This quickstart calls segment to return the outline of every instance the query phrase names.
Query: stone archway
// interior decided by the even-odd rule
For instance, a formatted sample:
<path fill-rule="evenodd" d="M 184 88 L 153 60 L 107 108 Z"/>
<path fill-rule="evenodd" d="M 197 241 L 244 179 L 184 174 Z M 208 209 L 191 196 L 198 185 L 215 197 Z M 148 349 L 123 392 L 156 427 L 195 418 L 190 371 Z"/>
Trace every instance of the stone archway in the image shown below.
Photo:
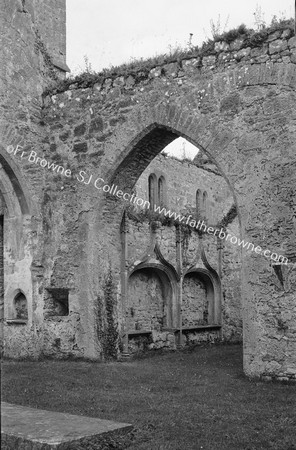
<path fill-rule="evenodd" d="M 170 126 L 158 123 L 153 123 L 147 126 L 138 136 L 134 138 L 123 152 L 124 158 L 117 168 L 108 174 L 108 181 L 109 185 L 116 186 L 122 191 L 131 193 L 140 175 L 158 153 L 168 144 L 180 136 L 183 137 L 206 153 L 218 167 L 220 172 L 224 173 L 221 167 L 211 155 L 207 149 L 207 152 L 192 133 L 189 137 L 185 132 L 186 123 L 191 122 L 194 117 L 185 112 L 182 116 L 184 121 L 184 125 L 179 123 L 182 132 Z M 119 200 L 113 195 L 107 194 L 104 199 L 104 214 L 108 223 L 108 227 L 118 227 L 118 221 L 121 220 L 121 215 L 126 203 Z M 209 296 L 212 297 L 210 316 L 212 325 L 220 327 L 221 321 L 221 293 L 219 289 L 214 292 L 213 282 L 200 270 L 208 288 Z M 224 179 L 230 188 L 236 205 L 239 217 L 239 209 L 234 190 L 229 180 L 224 175 Z M 159 110 L 158 113 L 163 119 L 164 111 Z M 200 138 L 202 142 L 206 137 L 201 135 Z M 170 115 L 170 109 L 166 108 Z M 198 117 L 194 118 L 198 123 Z M 145 117 L 145 124 L 148 118 Z M 219 332 L 215 335 L 219 337 Z"/>
<path fill-rule="evenodd" d="M 279 59 L 275 61 L 273 54 L 265 50 L 272 45 L 269 38 L 256 45 L 256 58 L 246 52 L 242 60 L 236 51 L 226 51 L 222 48 L 213 49 L 213 56 L 203 55 L 198 59 L 190 57 L 174 64 L 174 75 L 169 64 L 164 64 L 140 74 L 111 75 L 109 79 L 95 81 L 89 86 L 66 86 L 63 93 L 57 89 L 52 102 L 47 96 L 44 120 L 49 120 L 55 143 L 51 156 L 65 158 L 65 145 L 71 150 L 71 161 L 79 172 L 89 163 L 89 170 L 96 169 L 96 176 L 110 184 L 115 183 L 122 190 L 130 192 L 140 174 L 165 145 L 180 135 L 202 149 L 217 166 L 232 190 L 237 207 L 240 224 L 240 238 L 254 244 L 254 248 L 260 247 L 287 257 L 289 261 L 287 268 L 273 264 L 272 259 L 242 248 L 242 296 L 244 323 L 244 371 L 249 376 L 295 377 L 295 363 L 296 359 L 294 335 L 295 325 L 293 280 L 295 256 L 294 204 L 295 194 L 295 65 L 290 57 L 295 47 L 295 39 L 283 39 L 286 51 L 279 50 Z M 122 209 L 121 201 L 114 196 L 107 199 L 92 186 L 94 195 L 89 193 L 90 186 L 79 185 L 76 190 L 79 207 L 83 211 L 86 196 L 90 204 L 87 223 L 96 223 L 89 230 L 89 252 L 82 262 L 91 267 L 95 259 L 99 267 L 107 267 L 106 261 L 109 256 L 114 263 L 114 272 L 119 281 L 121 244 L 118 230 L 120 225 Z M 80 293 L 88 292 L 89 285 L 94 285 L 93 291 L 102 289 L 103 269 L 97 277 L 81 278 Z M 282 316 L 289 316 L 284 330 L 280 325 Z M 90 200 L 91 195 L 97 196 L 94 201 Z"/>
<path fill-rule="evenodd" d="M 124 152 L 125 158 L 113 172 L 109 174 L 109 178 L 108 182 L 110 186 L 115 186 L 123 192 L 131 194 L 139 177 L 144 170 L 159 152 L 169 143 L 181 136 L 179 131 L 163 124 L 153 123 L 140 133 L 132 142 L 128 147 L 129 153 Z M 115 227 L 119 227 L 118 222 L 121 218 L 123 210 L 127 204 L 115 196 L 107 194 L 104 199 L 104 214 L 108 228 L 108 233 L 113 235 L 112 228 L 114 229 L 114 235 L 116 235 Z M 208 288 L 209 295 L 213 297 L 211 304 L 212 308 L 210 312 L 211 320 L 212 325 L 219 327 L 221 322 L 221 304 L 220 291 L 214 295 L 213 282 L 200 270 Z M 192 137 L 188 139 L 188 135 L 183 132 L 182 136 L 189 140 L 199 148 L 204 149 Z M 175 327 L 179 327 L 180 324 L 176 321 Z M 106 252 L 108 252 L 108 245 L 106 241 Z M 228 187 L 231 183 L 226 179 Z M 184 118 L 188 121 L 188 115 Z M 112 244 L 116 243 L 116 239 Z"/>
<path fill-rule="evenodd" d="M 182 303 L 182 327 L 196 324 L 207 325 L 215 324 L 216 325 L 221 324 L 220 286 L 212 278 L 211 274 L 205 270 L 199 269 L 193 269 L 186 272 L 183 281 L 182 290 L 183 288 Z"/>
<path fill-rule="evenodd" d="M 28 200 L 29 196 L 18 168 L 7 154 L 0 147 L 0 186 L 1 208 L 1 246 L 2 250 L 1 255 L 2 264 L 1 289 L 1 333 L 4 338 L 5 343 L 4 354 L 9 354 L 10 350 L 10 342 L 19 336 L 27 332 L 27 324 L 32 322 L 32 294 L 31 257 L 28 248 L 30 245 L 29 238 L 31 227 L 31 206 Z M 16 357 L 22 353 L 19 347 L 16 353 L 10 356 Z"/>
<path fill-rule="evenodd" d="M 241 137 L 236 137 L 235 132 L 223 125 L 215 124 L 212 128 L 214 132 L 210 138 L 209 129 L 202 118 L 193 116 L 187 112 L 179 111 L 172 105 L 150 113 L 157 121 L 157 116 L 161 116 L 161 122 L 156 121 L 147 126 L 132 140 L 122 153 L 122 162 L 117 165 L 115 169 L 107 173 L 111 184 L 119 185 L 122 190 L 129 192 L 132 188 L 141 172 L 164 146 L 179 136 L 185 137 L 190 142 L 203 150 L 216 165 L 227 181 L 233 193 L 241 226 L 240 233 L 240 238 L 258 245 L 261 243 L 257 232 L 251 232 L 249 207 L 254 205 L 254 195 L 257 195 L 258 175 L 252 169 L 252 164 L 248 167 L 246 173 L 242 174 L 240 167 L 245 165 L 244 153 L 237 153 L 236 142 Z M 265 371 L 261 368 L 269 365 L 254 359 L 254 355 L 264 354 L 268 351 L 258 347 L 258 336 L 265 335 L 267 331 L 263 325 L 259 304 L 253 300 L 254 293 L 258 299 L 266 296 L 260 292 L 261 288 L 256 281 L 259 268 L 264 267 L 262 274 L 266 280 L 270 280 L 270 265 L 269 261 L 253 252 L 246 252 L 243 248 L 242 269 L 242 276 L 244 339 L 244 367 L 247 374 L 255 376 Z M 105 204 L 105 210 L 108 217 L 108 210 L 113 209 L 117 202 L 115 198 L 110 198 Z M 259 205 L 255 214 L 253 206 L 251 217 L 262 215 Z M 147 113 L 143 119 L 143 124 L 147 124 Z M 236 157 L 235 161 L 230 159 L 232 152 Z M 267 244 L 265 235 L 266 246 L 273 245 L 272 240 Z M 249 286 L 256 286 L 255 292 Z M 253 163 L 257 165 L 257 157 Z M 268 199 L 269 193 L 264 194 Z M 138 127 L 142 123 L 138 121 Z M 228 178 L 225 173 L 229 174 Z M 279 354 L 275 358 L 279 358 Z"/>
<path fill-rule="evenodd" d="M 172 326 L 172 305 L 173 289 L 169 279 L 165 272 L 161 269 L 156 267 L 142 265 L 143 267 L 132 272 L 129 278 L 128 285 L 128 316 L 129 330 L 155 330 L 160 331 L 166 327 Z"/>
<path fill-rule="evenodd" d="M 124 332 L 123 337 L 124 353 L 139 351 L 146 349 L 169 347 L 175 348 L 175 337 L 171 327 L 176 326 L 178 318 L 176 309 L 177 303 L 177 282 L 176 275 L 168 268 L 159 263 L 140 263 L 136 268 L 131 271 L 128 278 L 128 285 L 125 308 Z"/>
<path fill-rule="evenodd" d="M 31 206 L 30 204 L 28 191 L 24 183 L 22 174 L 20 173 L 19 169 L 12 159 L 0 144 L 0 165 L 1 169 L 0 186 L 1 191 L 7 205 L 8 210 L 10 216 L 23 214 L 24 215 L 30 215 Z"/>

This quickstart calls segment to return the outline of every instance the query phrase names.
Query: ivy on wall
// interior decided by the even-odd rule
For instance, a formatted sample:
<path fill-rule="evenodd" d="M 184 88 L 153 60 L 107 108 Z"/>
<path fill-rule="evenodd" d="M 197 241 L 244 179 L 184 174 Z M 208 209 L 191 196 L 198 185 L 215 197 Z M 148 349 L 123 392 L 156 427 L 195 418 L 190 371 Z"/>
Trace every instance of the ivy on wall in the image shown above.
<path fill-rule="evenodd" d="M 43 41 L 39 32 L 36 28 L 35 33 L 35 50 L 37 54 L 39 51 L 43 58 L 44 64 L 47 71 L 47 75 L 53 80 L 57 83 L 58 79 L 52 60 L 52 58 L 49 53 Z"/>
<path fill-rule="evenodd" d="M 98 295 L 97 302 L 97 334 L 98 340 L 102 348 L 102 359 L 116 359 L 119 351 L 119 337 L 118 326 L 116 318 L 116 289 L 112 274 L 111 267 L 110 265 L 104 281 L 103 288 L 104 293 L 103 298 Z"/>

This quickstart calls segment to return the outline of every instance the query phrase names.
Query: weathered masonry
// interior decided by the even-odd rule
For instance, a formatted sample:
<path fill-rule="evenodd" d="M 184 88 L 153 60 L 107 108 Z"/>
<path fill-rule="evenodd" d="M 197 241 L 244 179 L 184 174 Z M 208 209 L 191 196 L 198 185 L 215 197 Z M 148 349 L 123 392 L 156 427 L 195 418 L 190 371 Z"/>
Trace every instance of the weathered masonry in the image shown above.
<path fill-rule="evenodd" d="M 221 240 L 203 233 L 197 233 L 194 224 L 198 221 L 216 226 L 228 217 L 227 229 L 238 235 L 238 220 L 233 206 L 234 198 L 224 178 L 210 169 L 202 168 L 185 161 L 182 162 L 159 154 L 148 166 L 137 181 L 134 191 L 137 199 L 135 207 L 129 203 L 125 210 L 121 226 L 122 249 L 121 264 L 127 269 L 121 271 L 121 284 L 126 290 L 121 289 L 121 295 L 125 300 L 125 328 L 127 332 L 124 337 L 125 348 L 130 352 L 148 348 L 152 349 L 164 347 L 173 348 L 182 340 L 181 344 L 217 340 L 238 341 L 242 340 L 242 331 L 240 289 L 240 255 L 238 249 L 228 242 L 222 244 Z M 186 214 L 186 221 L 178 222 L 154 213 L 153 205 Z M 147 208 L 138 207 L 143 201 L 148 203 Z M 232 218 L 228 211 L 233 211 Z"/>
<path fill-rule="evenodd" d="M 83 83 L 58 83 L 65 73 L 65 1 L 12 0 L 5 3 L 1 53 L 1 67 L 5 88 L 1 97 L 0 202 L 1 269 L 4 341 L 4 354 L 11 357 L 49 355 L 100 358 L 108 341 L 110 354 L 146 346 L 171 346 L 201 339 L 240 339 L 243 319 L 244 369 L 247 375 L 288 379 L 296 379 L 296 155 L 296 37 L 289 23 L 249 41 L 242 35 L 230 42 L 217 42 L 198 56 L 187 55 L 180 60 L 94 80 L 90 77 Z M 188 237 L 187 229 L 146 217 L 138 223 L 124 200 L 95 187 L 105 184 L 117 186 L 124 193 L 132 194 L 146 169 L 157 178 L 158 199 L 164 199 L 166 172 L 149 171 L 154 160 L 167 145 L 180 135 L 197 146 L 215 169 L 216 175 L 230 192 L 222 197 L 222 204 L 235 207 L 238 216 L 224 226 L 245 240 L 288 258 L 288 265 L 229 244 L 222 246 L 211 236 L 196 233 Z M 196 190 L 211 192 L 192 178 L 195 168 L 189 168 L 190 178 Z M 210 172 L 196 161 L 200 171 L 210 179 Z M 188 214 L 191 210 L 185 202 L 181 209 Z M 228 214 L 225 206 L 217 222 Z M 46 90 L 50 84 L 56 87 L 50 91 Z M 153 314 L 146 314 L 153 305 Z"/>

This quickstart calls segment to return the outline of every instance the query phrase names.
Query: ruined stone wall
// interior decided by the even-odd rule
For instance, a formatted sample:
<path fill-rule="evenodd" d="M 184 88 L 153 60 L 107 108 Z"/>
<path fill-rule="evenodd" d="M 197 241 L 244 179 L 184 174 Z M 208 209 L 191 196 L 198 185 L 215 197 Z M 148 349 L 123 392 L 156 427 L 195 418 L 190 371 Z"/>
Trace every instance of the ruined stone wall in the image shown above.
<path fill-rule="evenodd" d="M 165 305 L 164 288 L 160 279 L 155 272 L 150 269 L 145 269 L 134 273 L 129 280 L 129 316 L 128 320 L 129 324 L 129 330 L 155 330 L 160 331 L 164 325 Z"/>
<path fill-rule="evenodd" d="M 241 270 L 242 266 L 241 255 L 241 251 L 238 245 L 230 242 L 221 241 L 222 248 L 221 253 L 221 260 L 222 298 L 222 310 L 223 336 L 226 341 L 234 341 L 234 342 L 242 340 L 243 334 L 243 307 Z M 234 236 L 239 237 L 240 234 L 238 217 L 236 217 L 231 224 L 228 224 L 226 232 Z"/>
<path fill-rule="evenodd" d="M 207 191 L 209 203 L 208 214 L 205 222 L 208 227 L 211 223 L 219 228 L 219 224 L 234 202 L 232 194 L 223 177 L 197 167 L 192 164 L 159 154 L 152 161 L 136 183 L 135 190 L 138 197 L 148 201 L 148 178 L 151 173 L 164 177 L 166 181 L 166 206 L 178 214 L 182 211 L 187 217 L 191 212 L 196 220 L 196 190 Z M 224 340 L 237 341 L 242 340 L 242 312 L 241 307 L 240 252 L 238 247 L 228 241 L 224 243 L 221 253 L 222 257 L 220 268 L 216 238 L 204 234 L 202 239 L 207 258 L 211 265 L 220 275 L 222 286 L 222 319 L 223 323 L 222 336 Z M 207 308 L 202 308 L 203 300 L 202 292 L 205 288 L 199 280 L 191 276 L 184 278 L 184 288 L 182 308 L 182 313 L 184 325 L 195 325 L 204 321 L 204 313 Z M 141 258 L 148 250 L 150 244 L 149 231 L 149 226 L 147 222 L 130 222 L 128 236 L 128 261 L 130 265 Z M 173 266 L 177 268 L 176 253 L 176 231 L 174 227 L 162 227 L 159 236 L 159 245 L 163 255 Z M 182 240 L 183 267 L 187 269 L 196 263 L 200 246 L 200 240 L 195 232 L 191 232 Z M 235 236 L 239 236 L 238 220 L 236 218 L 234 223 L 229 224 L 225 230 Z M 195 342 L 204 339 L 204 332 L 195 337 Z M 197 285 L 201 285 L 201 295 L 197 295 Z M 203 262 L 199 259 L 200 267 L 204 267 Z M 189 282 L 191 289 L 187 286 Z M 162 341 L 165 346 L 166 341 Z"/>
<path fill-rule="evenodd" d="M 35 19 L 36 26 L 53 62 L 56 66 L 67 70 L 66 59 L 66 4 L 65 0 L 25 0 L 24 4 L 24 8 L 31 12 Z"/>
<path fill-rule="evenodd" d="M 245 351 L 245 371 L 251 375 L 291 376 L 295 362 L 293 330 L 295 326 L 294 307 L 295 289 L 293 282 L 295 252 L 293 222 L 294 179 L 293 174 L 295 135 L 295 40 L 290 29 L 274 31 L 257 43 L 250 43 L 242 38 L 230 43 L 217 43 L 214 51 L 210 54 L 160 66 L 138 74 L 133 73 L 98 81 L 93 87 L 73 85 L 66 91 L 47 97 L 44 120 L 48 125 L 49 143 L 43 146 L 43 156 L 49 160 L 58 158 L 61 163 L 71 167 L 72 179 L 61 178 L 51 192 L 52 210 L 59 210 L 61 204 L 67 205 L 68 217 L 76 217 L 77 211 L 84 220 L 75 226 L 67 219 L 71 233 L 61 241 L 69 250 L 81 235 L 85 245 L 78 258 L 77 276 L 74 290 L 86 316 L 91 317 L 90 306 L 101 289 L 103 275 L 110 259 L 115 280 L 118 284 L 118 300 L 121 296 L 120 271 L 121 246 L 118 232 L 124 203 L 113 196 L 108 197 L 93 185 L 99 176 L 107 183 L 115 183 L 123 191 L 131 191 L 141 174 L 152 160 L 165 146 L 180 134 L 207 152 L 231 186 L 238 207 L 241 235 L 256 244 L 288 257 L 291 264 L 284 268 L 285 288 L 274 285 L 279 278 L 269 260 L 252 252 L 244 252 L 242 278 Z M 70 250 L 63 254 L 58 249 L 59 259 L 53 255 L 53 268 L 47 279 L 68 279 Z M 268 317 L 278 317 L 279 303 L 284 308 L 285 328 L 277 329 Z M 89 333 L 90 347 L 95 348 L 95 336 Z M 84 182 L 78 174 L 81 170 L 85 172 Z M 58 232 L 57 227 L 49 218 L 52 227 Z M 86 296 L 88 306 L 82 306 Z M 286 338 L 290 344 L 286 352 Z M 274 332 L 278 339 L 275 347 Z M 47 251 L 52 251 L 48 242 Z"/>
<path fill-rule="evenodd" d="M 155 174 L 158 179 L 163 176 L 166 183 L 166 207 L 172 211 L 178 214 L 182 212 L 187 214 L 196 212 L 197 208 L 196 194 L 198 189 L 203 193 L 207 192 L 207 212 L 205 222 L 209 225 L 218 223 L 228 211 L 234 202 L 232 194 L 224 178 L 220 176 L 197 167 L 193 164 L 186 161 L 179 161 L 176 159 L 159 154 L 149 165 L 139 178 L 135 187 L 137 196 L 145 200 L 149 200 L 148 187 L 148 179 L 150 174 Z"/>
<path fill-rule="evenodd" d="M 244 325 L 244 371 L 251 376 L 267 376 L 281 378 L 295 378 L 295 226 L 295 185 L 296 78 L 295 59 L 296 40 L 291 28 L 271 32 L 257 41 L 240 38 L 230 43 L 221 42 L 204 54 L 148 69 L 96 79 L 92 85 L 75 83 L 67 86 L 65 91 L 60 87 L 45 98 L 42 122 L 31 147 L 37 155 L 71 170 L 70 176 L 58 174 L 52 169 L 42 168 L 36 158 L 15 161 L 26 181 L 33 185 L 36 176 L 36 192 L 40 192 L 40 186 L 47 186 L 36 202 L 42 211 L 43 225 L 47 231 L 39 241 L 43 257 L 40 267 L 38 288 L 33 296 L 41 325 L 35 326 L 43 337 L 55 330 L 57 343 L 46 338 L 40 347 L 60 356 L 65 350 L 71 354 L 99 357 L 100 349 L 96 319 L 96 300 L 104 296 L 104 280 L 110 265 L 116 289 L 114 300 L 122 307 L 126 293 L 122 281 L 122 245 L 120 229 L 125 203 L 118 197 L 106 194 L 95 186 L 97 178 L 100 188 L 105 183 L 117 186 L 124 192 L 131 192 L 140 176 L 157 154 L 178 136 L 183 136 L 203 150 L 217 166 L 231 188 L 239 213 L 240 236 L 289 258 L 289 265 L 276 267 L 268 259 L 249 251 L 243 250 L 241 278 Z M 54 326 L 45 324 L 42 313 L 45 288 L 69 289 L 69 315 Z M 7 354 L 12 355 L 19 346 L 16 329 L 10 336 Z M 23 339 L 23 350 L 31 344 Z M 230 257 L 224 257 L 226 267 Z"/>
<path fill-rule="evenodd" d="M 65 0 L 43 1 L 27 0 L 23 2 L 19 0 L 12 0 L 3 4 L 1 19 L 1 39 L 2 43 L 0 56 L 1 60 L 1 75 L 3 86 L 3 93 L 1 99 L 1 121 L 11 124 L 10 128 L 18 131 L 7 136 L 7 139 L 18 138 L 21 143 L 25 137 L 27 146 L 31 141 L 30 131 L 37 131 L 40 121 L 40 112 L 42 105 L 42 94 L 45 88 L 50 82 L 58 79 L 58 72 L 52 62 L 53 57 L 57 58 L 56 51 L 65 63 Z M 3 139 L 8 131 L 2 129 Z M 54 40 L 58 40 L 59 44 Z"/>
<path fill-rule="evenodd" d="M 182 326 L 193 326 L 197 324 L 207 324 L 207 304 L 206 289 L 202 282 L 195 276 L 190 274 L 184 278 L 183 287 L 182 310 Z"/>
<path fill-rule="evenodd" d="M 186 342 L 200 342 L 219 338 L 228 341 L 242 341 L 241 281 L 240 276 L 240 248 L 227 241 L 220 249 L 216 238 L 205 233 L 201 235 L 189 228 L 184 228 L 181 232 L 181 262 L 184 274 L 182 302 L 182 323 L 184 327 L 210 324 L 214 322 L 213 318 L 209 318 L 209 302 L 214 302 L 208 294 L 208 289 L 198 273 L 187 273 L 190 268 L 208 270 L 201 255 L 203 249 L 208 265 L 220 275 L 221 289 L 221 303 L 216 324 L 223 323 L 220 333 L 209 334 L 205 328 L 197 333 L 185 334 Z M 144 336 L 139 333 L 153 329 L 153 337 L 147 344 L 147 348 L 158 348 L 176 345 L 176 340 L 168 340 L 168 335 L 163 331 L 168 327 L 167 318 L 171 314 L 167 309 L 167 304 L 176 301 L 177 307 L 180 301 L 180 295 L 178 291 L 174 301 L 171 285 L 169 279 L 161 280 L 160 287 L 170 286 L 168 298 L 161 296 L 156 296 L 163 309 L 163 321 L 161 327 L 159 322 L 157 327 L 152 326 L 153 318 L 159 315 L 158 307 L 154 312 L 152 300 L 150 305 L 140 298 L 147 292 L 152 281 L 153 275 L 157 276 L 155 270 L 164 269 L 164 264 L 168 263 L 178 272 L 179 261 L 177 248 L 178 232 L 174 225 L 159 225 L 155 228 L 153 220 L 130 214 L 126 224 L 127 251 L 125 264 L 127 268 L 132 268 L 142 263 L 149 262 L 149 254 L 157 266 L 147 269 L 152 277 L 141 284 L 141 289 L 135 292 L 132 280 L 138 280 L 136 274 L 140 275 L 142 269 L 132 275 L 128 280 L 128 286 L 127 305 L 128 331 L 137 331 L 140 336 L 131 338 L 133 342 L 132 349 L 139 349 L 143 343 Z M 233 223 L 227 227 L 227 231 L 239 236 L 238 223 L 236 218 Z M 179 327 L 179 320 L 177 316 L 169 322 L 175 327 Z M 161 258 L 154 253 L 154 246 L 156 242 L 161 253 Z M 124 319 L 121 315 L 120 328 L 124 325 Z M 177 278 L 173 275 L 174 281 L 180 286 Z"/>
<path fill-rule="evenodd" d="M 38 357 L 47 345 L 47 340 L 51 339 L 50 352 L 52 352 L 54 337 L 50 331 L 47 337 L 43 325 L 43 292 L 42 283 L 44 267 L 43 254 L 44 239 L 47 233 L 41 216 L 43 207 L 45 180 L 44 175 L 41 171 L 24 160 L 20 163 L 22 152 L 38 151 L 46 137 L 46 132 L 43 125 L 41 112 L 43 103 L 42 94 L 49 83 L 58 81 L 60 70 L 53 65 L 51 50 L 59 50 L 57 42 L 51 41 L 47 48 L 46 40 L 49 35 L 59 37 L 61 51 L 65 51 L 65 18 L 61 12 L 65 7 L 65 1 L 59 1 L 59 10 L 53 11 L 53 2 L 41 2 L 10 0 L 1 7 L 1 48 L 0 52 L 1 82 L 0 119 L 0 173 L 0 188 L 5 206 L 3 247 L 4 255 L 4 311 L 0 313 L 5 317 L 5 354 L 14 357 Z M 17 298 L 26 298 L 27 306 L 27 319 L 21 320 L 18 316 Z M 59 339 L 65 328 L 58 332 Z M 72 334 L 73 326 L 71 322 L 70 329 Z"/>

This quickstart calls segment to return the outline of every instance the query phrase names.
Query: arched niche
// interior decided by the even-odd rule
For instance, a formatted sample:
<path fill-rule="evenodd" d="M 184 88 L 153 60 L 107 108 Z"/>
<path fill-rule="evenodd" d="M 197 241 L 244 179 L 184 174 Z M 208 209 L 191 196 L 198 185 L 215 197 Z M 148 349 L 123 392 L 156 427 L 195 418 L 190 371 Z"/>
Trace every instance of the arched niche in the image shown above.
<path fill-rule="evenodd" d="M 196 194 L 196 215 L 197 219 L 201 218 L 202 214 L 202 193 L 200 189 L 197 189 Z"/>
<path fill-rule="evenodd" d="M 157 178 L 155 174 L 153 173 L 152 172 L 149 176 L 148 181 L 148 190 L 150 207 L 153 211 L 155 205 L 157 204 L 157 196 L 158 198 L 157 191 L 158 193 L 157 184 Z"/>
<path fill-rule="evenodd" d="M 192 268 L 187 271 L 184 276 L 182 290 L 182 321 L 184 325 L 221 325 L 221 290 L 219 280 L 215 279 L 210 272 L 205 269 L 199 268 Z"/>
<path fill-rule="evenodd" d="M 0 189 L 4 197 L 8 210 L 11 215 L 13 211 L 16 215 L 19 209 L 22 215 L 29 215 L 31 210 L 31 205 L 29 201 L 30 196 L 28 190 L 23 181 L 22 175 L 19 169 L 13 160 L 8 154 L 5 150 L 1 144 L 0 146 Z"/>
<path fill-rule="evenodd" d="M 0 144 L 0 179 L 1 219 L 2 226 L 1 241 L 1 258 L 3 265 L 1 280 L 1 296 L 0 307 L 2 320 L 14 320 L 20 315 L 25 317 L 17 320 L 28 321 L 28 310 L 31 311 L 32 295 L 32 278 L 30 270 L 32 259 L 29 248 L 31 248 L 29 240 L 31 235 L 31 205 L 29 201 L 29 192 L 24 183 L 22 174 L 10 155 L 6 151 Z M 18 288 L 22 285 L 22 291 Z"/>
<path fill-rule="evenodd" d="M 167 191 L 166 184 L 166 180 L 164 176 L 162 175 L 161 175 L 158 180 L 158 205 L 162 207 L 166 205 L 166 189 Z"/>
<path fill-rule="evenodd" d="M 25 295 L 22 291 L 19 291 L 15 296 L 13 302 L 14 314 L 14 318 L 18 320 L 22 320 L 27 321 L 28 317 L 28 310 L 27 299 Z"/>
<path fill-rule="evenodd" d="M 17 288 L 10 291 L 5 300 L 6 308 L 5 321 L 9 324 L 19 324 L 17 323 L 26 324 L 28 321 L 29 316 L 28 293 L 21 288 Z"/>
<path fill-rule="evenodd" d="M 176 324 L 177 304 L 177 287 L 175 277 L 166 267 L 163 267 L 159 264 L 149 263 L 147 264 L 141 264 L 130 273 L 128 280 L 127 324 L 128 330 L 155 330 L 160 331 L 164 328 L 172 327 Z"/>
<path fill-rule="evenodd" d="M 205 190 L 203 193 L 202 200 L 202 205 L 203 217 L 206 219 L 208 219 L 208 194 Z"/>

